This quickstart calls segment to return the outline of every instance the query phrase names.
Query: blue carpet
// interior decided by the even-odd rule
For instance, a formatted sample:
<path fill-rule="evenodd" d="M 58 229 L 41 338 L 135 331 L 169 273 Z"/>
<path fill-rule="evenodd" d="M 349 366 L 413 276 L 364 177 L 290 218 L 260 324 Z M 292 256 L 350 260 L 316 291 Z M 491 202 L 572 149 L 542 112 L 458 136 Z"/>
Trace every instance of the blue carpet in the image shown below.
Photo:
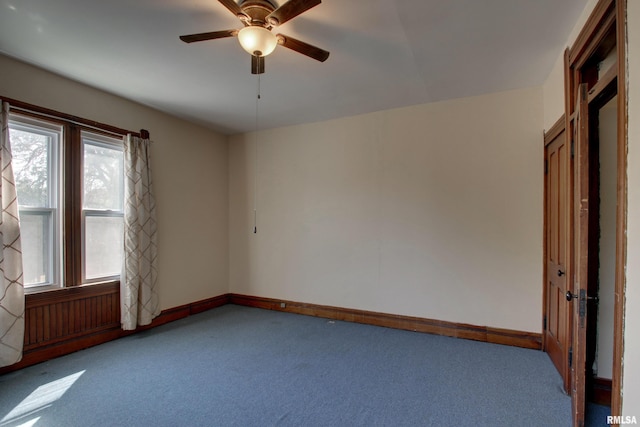
<path fill-rule="evenodd" d="M 607 416 L 611 415 L 610 407 L 606 406 L 589 403 L 586 408 L 585 421 L 585 427 L 606 427 L 611 425 L 607 423 Z"/>
<path fill-rule="evenodd" d="M 257 309 L 229 305 L 15 372 L 0 376 L 0 426 L 390 426 L 571 426 L 570 399 L 562 391 L 562 381 L 546 354 L 538 351 Z"/>

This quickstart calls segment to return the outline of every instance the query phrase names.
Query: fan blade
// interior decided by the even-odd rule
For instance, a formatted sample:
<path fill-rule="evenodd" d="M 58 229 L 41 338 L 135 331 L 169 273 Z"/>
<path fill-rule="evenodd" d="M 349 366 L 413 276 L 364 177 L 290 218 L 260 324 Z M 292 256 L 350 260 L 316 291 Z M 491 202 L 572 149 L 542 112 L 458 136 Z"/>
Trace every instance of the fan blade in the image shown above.
<path fill-rule="evenodd" d="M 189 43 L 209 40 L 229 37 L 233 37 L 237 36 L 238 30 L 225 30 L 221 31 L 211 32 L 179 36 L 183 42 Z"/>
<path fill-rule="evenodd" d="M 247 16 L 242 10 L 238 4 L 233 0 L 217 0 L 224 6 L 237 17 L 247 17 Z"/>
<path fill-rule="evenodd" d="M 285 47 L 307 56 L 321 62 L 323 62 L 327 60 L 330 54 L 328 51 L 324 50 L 291 37 L 278 34 L 277 36 L 279 45 L 280 44 Z"/>
<path fill-rule="evenodd" d="M 265 56 L 251 55 L 251 74 L 263 74 L 265 71 Z"/>
<path fill-rule="evenodd" d="M 322 0 L 289 0 L 266 17 L 266 21 L 270 24 L 275 26 L 284 24 L 284 23 L 306 11 L 320 4 Z"/>

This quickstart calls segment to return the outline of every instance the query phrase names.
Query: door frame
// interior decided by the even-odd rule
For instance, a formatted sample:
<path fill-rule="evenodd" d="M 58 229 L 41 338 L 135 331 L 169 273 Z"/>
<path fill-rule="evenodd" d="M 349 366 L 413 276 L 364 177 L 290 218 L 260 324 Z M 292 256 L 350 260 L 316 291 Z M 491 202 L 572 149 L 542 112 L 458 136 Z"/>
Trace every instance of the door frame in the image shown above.
<path fill-rule="evenodd" d="M 626 231 L 627 227 L 627 124 L 628 120 L 627 101 L 626 54 L 626 22 L 627 0 L 600 0 L 594 9 L 573 45 L 565 52 L 565 118 L 567 137 L 572 138 L 571 123 L 576 113 L 576 103 L 578 87 L 582 83 L 589 83 L 589 101 L 595 100 L 616 80 L 618 100 L 617 169 L 616 247 L 614 326 L 614 336 L 611 415 L 621 415 L 622 407 L 621 382 L 623 375 L 622 359 L 624 348 L 624 323 L 627 251 Z M 617 62 L 605 75 L 598 77 L 593 75 L 594 69 L 592 61 L 599 53 L 613 46 L 615 42 Z M 574 264 L 568 273 L 570 282 L 575 283 L 575 263 L 589 248 L 579 245 L 573 249 L 569 260 Z M 589 174 L 576 175 L 572 188 L 573 195 L 576 188 L 589 180 Z M 584 360 L 584 355 L 574 355 L 574 359 Z M 577 224 L 573 223 L 569 226 L 575 231 Z M 574 420 L 574 425 L 578 425 L 578 420 Z"/>

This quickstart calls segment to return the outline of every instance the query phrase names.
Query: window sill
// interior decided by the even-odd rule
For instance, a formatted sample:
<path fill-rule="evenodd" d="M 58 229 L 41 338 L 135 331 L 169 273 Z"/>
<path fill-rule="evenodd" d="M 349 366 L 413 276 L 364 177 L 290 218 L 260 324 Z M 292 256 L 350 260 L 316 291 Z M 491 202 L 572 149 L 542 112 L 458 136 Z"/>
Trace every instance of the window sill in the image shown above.
<path fill-rule="evenodd" d="M 102 295 L 112 294 L 119 291 L 120 287 L 120 280 L 111 280 L 110 281 L 100 282 L 70 287 L 50 287 L 52 286 L 25 289 L 25 299 L 28 307 L 32 307 L 73 300 Z"/>
<path fill-rule="evenodd" d="M 24 288 L 24 292 L 25 296 L 37 294 L 41 293 L 50 292 L 56 291 L 62 289 L 60 286 L 56 285 L 44 285 L 42 286 L 36 286 L 26 287 Z"/>

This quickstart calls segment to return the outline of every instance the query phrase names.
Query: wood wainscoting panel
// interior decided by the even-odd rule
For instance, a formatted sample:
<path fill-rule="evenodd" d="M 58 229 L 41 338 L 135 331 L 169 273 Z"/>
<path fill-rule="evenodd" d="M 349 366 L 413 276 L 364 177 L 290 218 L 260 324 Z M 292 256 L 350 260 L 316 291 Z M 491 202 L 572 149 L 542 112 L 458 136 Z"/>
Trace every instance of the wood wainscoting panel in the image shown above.
<path fill-rule="evenodd" d="M 486 342 L 540 350 L 542 346 L 542 335 L 538 333 L 526 332 L 457 323 L 423 318 L 374 312 L 290 301 L 236 294 L 230 294 L 228 301 L 232 304 L 293 313 L 325 318 L 413 331 Z"/>
<path fill-rule="evenodd" d="M 72 340 L 78 337 L 107 330 L 118 329 L 120 324 L 119 284 L 108 283 L 82 287 L 62 289 L 53 291 L 27 295 L 25 303 L 25 331 L 24 352 L 27 353 L 41 347 L 54 345 L 61 342 Z"/>
<path fill-rule="evenodd" d="M 113 340 L 144 330 L 158 326 L 229 303 L 229 296 L 226 294 L 164 310 L 150 325 L 142 326 L 133 331 L 122 331 L 120 321 L 120 285 L 116 282 L 59 289 L 25 295 L 25 335 L 23 357 L 21 361 L 13 365 L 0 368 L 0 375 Z"/>

